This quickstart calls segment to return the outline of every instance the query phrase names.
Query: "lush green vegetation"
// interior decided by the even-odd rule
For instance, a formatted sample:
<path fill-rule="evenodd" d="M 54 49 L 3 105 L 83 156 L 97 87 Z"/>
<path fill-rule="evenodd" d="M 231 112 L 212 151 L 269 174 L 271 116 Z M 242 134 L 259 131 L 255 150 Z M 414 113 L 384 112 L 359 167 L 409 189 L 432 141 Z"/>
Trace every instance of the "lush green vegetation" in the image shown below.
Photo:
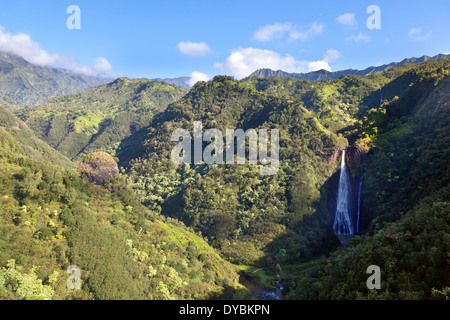
<path fill-rule="evenodd" d="M 449 54 L 438 54 L 438 55 L 431 57 L 425 55 L 418 58 L 407 58 L 399 62 L 394 62 L 379 66 L 372 66 L 363 70 L 349 69 L 331 72 L 325 70 L 321 70 L 305 73 L 290 73 L 279 70 L 275 71 L 270 69 L 259 69 L 252 73 L 249 77 L 260 78 L 274 77 L 316 81 L 317 80 L 337 79 L 343 76 L 353 75 L 361 77 L 382 73 L 391 69 L 392 68 L 402 66 L 406 64 L 415 64 L 425 62 L 433 59 L 437 60 L 449 57 Z"/>
<path fill-rule="evenodd" d="M 34 158 L 40 161 L 46 161 L 65 168 L 70 168 L 75 166 L 68 158 L 62 155 L 49 146 L 44 142 L 36 137 L 33 131 L 28 128 L 25 124 L 16 117 L 9 111 L 5 109 L 5 105 L 0 100 L 0 131 L 2 132 L 2 136 L 10 142 L 12 151 L 16 151 Z M 11 141 L 6 137 L 11 137 Z"/>
<path fill-rule="evenodd" d="M 77 94 L 54 98 L 42 105 L 23 108 L 17 111 L 18 116 L 28 124 L 37 134 L 42 139 L 66 156 L 80 160 L 86 153 L 99 150 L 108 152 L 114 155 L 116 149 L 120 142 L 134 133 L 149 125 L 152 117 L 165 109 L 167 105 L 179 99 L 186 92 L 183 88 L 157 81 L 152 81 L 145 79 L 138 79 L 132 80 L 125 78 L 120 78 L 112 82 Z"/>
<path fill-rule="evenodd" d="M 170 106 L 137 140 L 142 147 L 140 155 L 130 161 L 127 143 L 119 156 L 125 168 L 128 182 L 145 205 L 164 214 L 181 220 L 207 237 L 209 242 L 231 262 L 261 267 L 273 275 L 277 273 L 289 280 L 288 298 L 362 298 L 361 293 L 350 286 L 344 294 L 331 293 L 329 285 L 321 284 L 322 292 L 316 296 L 304 294 L 315 290 L 303 284 L 306 275 L 312 281 L 311 271 L 324 270 L 321 275 L 333 283 L 342 283 L 348 274 L 338 279 L 330 274 L 323 259 L 314 260 L 335 250 L 337 241 L 331 230 L 330 198 L 333 188 L 331 176 L 336 166 L 337 151 L 348 144 L 342 136 L 348 137 L 351 146 L 349 155 L 351 171 L 354 177 L 364 174 L 365 178 L 363 230 L 367 241 L 375 241 L 376 231 L 387 232 L 385 223 L 400 223 L 431 194 L 427 190 L 437 190 L 448 185 L 448 133 L 448 105 L 447 98 L 449 59 L 444 59 L 416 65 L 406 65 L 367 77 L 349 76 L 318 82 L 273 78 L 257 79 L 251 78 L 238 82 L 226 77 L 216 77 L 213 81 L 196 85 L 184 98 Z M 193 129 L 193 121 L 201 119 L 205 130 L 209 128 L 279 128 L 281 133 L 280 159 L 281 168 L 277 175 L 265 177 L 259 175 L 257 166 L 219 166 L 190 165 L 174 166 L 170 160 L 170 152 L 175 143 L 170 142 L 170 133 L 177 128 Z M 437 211 L 436 216 L 425 214 L 424 220 L 437 235 L 428 239 L 421 250 L 437 250 L 441 268 L 445 267 L 445 235 L 448 231 L 448 219 L 443 217 L 445 211 Z M 432 286 L 444 291 L 449 279 L 438 272 L 428 284 L 420 284 L 422 295 L 412 291 L 404 296 L 399 293 L 401 285 L 391 288 L 389 295 L 377 295 L 372 298 L 425 298 L 431 296 Z M 352 249 L 341 249 L 335 256 L 345 261 L 340 272 L 358 273 L 359 289 L 365 285 L 366 274 L 346 260 L 343 255 L 357 261 Z M 398 252 L 398 261 L 418 249 L 414 243 L 410 249 Z M 444 192 L 434 200 L 438 203 L 446 203 L 449 194 Z M 424 273 L 415 274 L 408 281 L 420 281 Z M 444 227 L 434 229 L 436 218 Z M 361 260 L 367 263 L 371 251 Z M 390 250 L 396 250 L 395 243 L 390 243 Z M 307 267 L 312 261 L 317 261 L 313 268 Z M 310 284 L 319 286 L 320 281 Z M 434 240 L 437 244 L 429 247 Z"/>
<path fill-rule="evenodd" d="M 364 77 L 353 75 L 345 75 L 338 78 L 321 81 L 300 80 L 291 78 L 280 78 L 276 77 L 260 78 L 249 77 L 241 82 L 259 91 L 289 99 L 295 98 L 301 101 L 307 109 L 313 111 L 323 126 L 334 132 L 339 132 L 349 126 L 358 125 L 369 109 L 379 109 L 381 102 L 390 101 L 399 96 L 413 83 L 420 79 L 417 70 L 421 69 L 420 65 L 406 64 L 399 67 L 389 69 L 382 73 L 368 75 Z M 428 65 L 438 66 L 444 64 L 448 59 L 429 61 Z"/>
<path fill-rule="evenodd" d="M 250 298 L 249 291 L 238 282 L 240 272 L 261 286 L 271 287 L 279 274 L 284 281 L 286 299 L 438 299 L 449 298 L 448 254 L 449 250 L 450 156 L 450 62 L 448 58 L 417 64 L 407 64 L 363 77 L 352 75 L 320 81 L 273 77 L 237 80 L 220 75 L 208 82 L 199 82 L 189 92 L 174 85 L 143 79 L 130 80 L 123 78 L 78 94 L 55 98 L 43 105 L 20 109 L 9 98 L 0 101 L 0 297 L 6 299 L 173 299 Z M 171 141 L 172 132 L 181 127 L 193 133 L 193 121 L 202 121 L 203 129 L 217 128 L 224 134 L 226 129 L 276 129 L 280 131 L 279 169 L 276 175 L 260 175 L 261 165 L 239 165 L 173 164 L 170 153 L 177 142 Z M 332 229 L 338 160 L 342 147 L 348 147 L 347 162 L 354 182 L 364 174 L 363 204 L 361 234 L 352 238 L 347 247 L 342 247 Z M 82 290 L 67 290 L 65 269 L 72 264 L 82 268 Z M 366 286 L 368 265 L 380 265 L 382 274 L 382 290 L 369 291 Z M 35 136 L 29 128 L 5 108 L 16 111 L 38 135 L 62 153 L 56 151 Z M 62 154 L 83 162 L 76 165 Z"/>
<path fill-rule="evenodd" d="M 296 277 L 289 294 L 289 298 L 324 299 L 427 299 L 448 299 L 450 283 L 448 267 L 450 207 L 449 203 L 450 191 L 450 139 L 450 115 L 449 102 L 450 70 L 449 61 L 424 64 L 409 71 L 405 76 L 416 79 L 403 94 L 375 110 L 370 110 L 359 127 L 350 131 L 358 146 L 364 146 L 370 149 L 366 161 L 353 167 L 354 172 L 363 172 L 365 179 L 363 225 L 368 232 L 351 240 L 349 248 L 343 248 L 334 253 L 322 266 L 301 277 Z M 382 271 L 382 288 L 378 291 L 370 291 L 365 286 L 365 269 L 372 264 L 380 266 Z"/>
<path fill-rule="evenodd" d="M 27 156 L 18 141 L 2 126 L 0 133 L 0 296 L 4 299 L 202 299 L 221 296 L 225 294 L 229 297 L 246 297 L 246 290 L 237 282 L 238 276 L 234 267 L 224 260 L 199 236 L 176 220 L 162 217 L 141 205 L 124 186 L 112 192 L 106 187 L 97 186 L 82 179 L 78 171 L 39 161 L 39 157 Z M 67 275 L 66 270 L 69 265 L 78 265 L 82 271 L 82 290 L 69 290 L 66 286 Z"/>

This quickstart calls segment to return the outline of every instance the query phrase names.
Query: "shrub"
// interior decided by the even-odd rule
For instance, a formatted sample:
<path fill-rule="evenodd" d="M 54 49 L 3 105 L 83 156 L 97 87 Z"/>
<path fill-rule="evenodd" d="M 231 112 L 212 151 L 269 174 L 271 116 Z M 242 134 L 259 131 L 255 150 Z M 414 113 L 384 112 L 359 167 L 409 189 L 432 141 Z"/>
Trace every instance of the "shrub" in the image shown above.
<path fill-rule="evenodd" d="M 35 233 L 35 237 L 39 239 L 46 240 L 51 239 L 54 235 L 54 234 L 50 229 L 46 227 L 42 227 Z"/>

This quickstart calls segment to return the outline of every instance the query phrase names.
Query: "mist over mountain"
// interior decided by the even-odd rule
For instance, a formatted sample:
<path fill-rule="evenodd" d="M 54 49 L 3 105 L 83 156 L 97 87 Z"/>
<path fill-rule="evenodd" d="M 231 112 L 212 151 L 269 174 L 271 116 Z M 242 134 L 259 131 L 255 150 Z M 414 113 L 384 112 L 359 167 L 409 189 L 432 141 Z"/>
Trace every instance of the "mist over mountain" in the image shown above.
<path fill-rule="evenodd" d="M 190 77 L 186 76 L 182 76 L 184 77 L 170 78 L 158 78 L 152 79 L 152 80 L 165 82 L 170 84 L 174 84 L 178 86 L 180 86 L 184 88 L 190 88 L 191 86 L 189 83 Z"/>
<path fill-rule="evenodd" d="M 17 55 L 5 52 L 0 52 L 0 95 L 13 99 L 19 106 L 28 105 L 32 105 L 45 102 L 50 98 L 55 96 L 74 93 L 89 89 L 102 84 L 112 81 L 112 79 L 107 77 L 97 77 L 77 74 L 65 69 L 46 66 L 38 66 L 30 63 L 21 57 Z"/>

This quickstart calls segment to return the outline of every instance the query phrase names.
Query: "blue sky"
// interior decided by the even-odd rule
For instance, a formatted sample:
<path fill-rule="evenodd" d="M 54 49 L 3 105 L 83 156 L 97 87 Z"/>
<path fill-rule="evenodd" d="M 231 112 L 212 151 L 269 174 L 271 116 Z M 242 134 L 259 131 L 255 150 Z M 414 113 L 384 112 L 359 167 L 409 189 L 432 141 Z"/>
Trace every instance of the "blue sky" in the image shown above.
<path fill-rule="evenodd" d="M 316 1 L 254 0 L 200 1 L 193 0 L 171 1 L 57 0 L 16 0 L 2 3 L 0 10 L 0 50 L 16 52 L 34 63 L 62 66 L 81 73 L 92 74 L 102 72 L 117 76 L 156 78 L 174 77 L 192 75 L 193 80 L 221 74 L 228 74 L 240 78 L 259 68 L 266 67 L 293 72 L 307 72 L 322 68 L 335 71 L 348 68 L 361 69 L 410 57 L 450 52 L 450 4 L 449 0 L 405 1 L 358 0 L 348 1 Z M 81 30 L 69 30 L 65 23 L 70 15 L 65 12 L 73 3 L 81 9 Z M 366 12 L 370 5 L 379 6 L 381 14 L 381 29 L 367 29 L 366 22 L 371 15 Z"/>

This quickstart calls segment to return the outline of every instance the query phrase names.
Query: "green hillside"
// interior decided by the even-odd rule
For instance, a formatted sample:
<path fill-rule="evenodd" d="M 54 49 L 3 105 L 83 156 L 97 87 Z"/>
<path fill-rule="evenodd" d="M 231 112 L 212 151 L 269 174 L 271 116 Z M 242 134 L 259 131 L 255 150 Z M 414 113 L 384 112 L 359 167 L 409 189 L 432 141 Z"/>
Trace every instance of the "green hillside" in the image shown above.
<path fill-rule="evenodd" d="M 5 104 L 0 101 L 0 130 L 2 131 L 2 135 L 7 141 L 11 140 L 12 148 L 13 150 L 27 155 L 35 160 L 42 161 L 47 161 L 65 168 L 71 168 L 75 165 L 66 157 L 57 152 L 43 141 L 37 138 L 32 130 L 28 128 L 25 124 L 9 111 L 4 108 Z M 12 107 L 9 103 L 6 107 Z"/>
<path fill-rule="evenodd" d="M 320 81 L 301 80 L 292 78 L 283 78 L 275 77 L 259 78 L 251 77 L 244 79 L 243 83 L 259 91 L 289 99 L 295 98 L 301 101 L 308 110 L 314 111 L 321 124 L 333 132 L 338 132 L 361 121 L 368 110 L 380 107 L 381 103 L 392 100 L 396 96 L 400 96 L 410 85 L 418 80 L 420 75 L 417 71 L 422 69 L 424 64 L 403 64 L 399 67 L 391 68 L 384 72 L 365 76 L 345 75 L 338 78 Z M 448 63 L 449 58 L 429 61 L 426 65 L 432 65 L 437 68 Z"/>
<path fill-rule="evenodd" d="M 300 80 L 287 77 L 249 78 L 239 81 L 227 76 L 217 76 L 207 82 L 198 82 L 190 91 L 163 82 L 122 78 L 80 93 L 56 97 L 44 104 L 20 109 L 7 97 L 0 102 L 0 299 L 170 299 L 251 298 L 250 288 L 274 288 L 277 278 L 282 280 L 285 299 L 449 299 L 449 292 L 450 134 L 450 57 L 388 68 L 385 72 L 363 76 L 351 75 L 320 81 Z M 201 121 L 203 130 L 218 129 L 224 136 L 226 129 L 279 129 L 279 169 L 274 175 L 261 175 L 263 163 L 247 164 L 173 164 L 171 154 L 178 141 L 171 141 L 172 132 L 182 128 L 193 134 L 195 121 Z M 363 176 L 361 223 L 359 232 L 342 244 L 333 229 L 342 148 L 346 151 L 353 200 L 357 183 Z M 70 264 L 82 268 L 82 290 L 72 290 L 66 288 L 66 269 Z M 367 290 L 367 269 L 370 265 L 381 267 L 382 290 Z M 92 151 L 106 151 L 115 157 L 100 153 L 84 157 Z M 85 159 L 78 168 L 67 157 L 77 160 Z M 22 122 L 6 108 L 13 110 L 26 122 Z M 118 177 L 105 182 L 104 178 L 118 173 Z M 96 165 L 107 158 L 107 166 Z M 81 175 L 98 184 L 90 184 Z"/>
<path fill-rule="evenodd" d="M 210 243 L 232 262 L 265 268 L 271 275 L 280 274 L 290 281 L 287 289 L 289 298 L 359 298 L 361 294 L 345 286 L 343 272 L 359 273 L 358 284 L 364 287 L 366 274 L 360 270 L 364 264 L 356 264 L 354 247 L 337 250 L 323 269 L 312 268 L 319 281 L 310 283 L 303 270 L 296 279 L 297 269 L 293 265 L 310 264 L 312 260 L 335 251 L 339 244 L 331 228 L 332 206 L 336 185 L 334 175 L 339 150 L 348 145 L 350 171 L 355 181 L 361 173 L 365 176 L 363 230 L 364 245 L 377 246 L 377 250 L 387 250 L 382 257 L 397 254 L 397 262 L 410 254 L 418 254 L 416 264 L 433 252 L 438 268 L 445 267 L 444 253 L 448 251 L 448 219 L 445 214 L 448 197 L 448 128 L 448 79 L 450 58 L 412 65 L 406 64 L 380 74 L 363 77 L 348 76 L 322 82 L 315 82 L 292 79 L 246 79 L 239 82 L 227 77 L 216 77 L 210 82 L 197 84 L 185 97 L 173 104 L 146 129 L 132 140 L 125 141 L 117 152 L 130 186 L 145 205 L 165 215 L 179 219 L 207 237 Z M 193 122 L 202 119 L 203 129 L 216 128 L 222 131 L 226 128 L 280 128 L 280 170 L 275 176 L 260 176 L 257 166 L 221 165 L 174 165 L 170 159 L 170 152 L 176 143 L 170 141 L 171 133 L 178 128 L 184 128 L 192 132 Z M 430 298 L 432 285 L 440 290 L 449 285 L 448 278 L 438 271 L 428 281 L 405 293 L 403 278 L 393 277 L 398 283 L 390 288 L 393 292 L 373 298 Z M 378 238 L 400 228 L 411 228 L 410 219 L 418 211 L 419 224 L 431 225 L 423 243 L 411 238 L 411 247 L 399 248 L 397 242 Z M 419 281 L 425 273 L 400 268 L 396 271 L 411 273 L 410 281 Z M 336 261 L 337 257 L 343 266 L 332 269 L 337 278 L 325 276 Z M 346 289 L 338 294 L 329 287 L 336 286 L 336 281 Z M 375 264 L 387 264 L 378 256 L 373 254 Z M 361 252 L 366 263 L 373 251 Z M 315 296 L 311 286 L 324 288 Z M 134 154 L 128 150 L 141 150 Z"/>
<path fill-rule="evenodd" d="M 126 189 L 119 177 L 114 184 L 122 187 L 110 192 L 108 188 L 90 184 L 80 177 L 78 170 L 55 165 L 60 161 L 55 150 L 52 155 L 45 152 L 50 148 L 29 134 L 29 130 L 10 113 L 1 108 L 0 116 L 0 299 L 191 299 L 247 297 L 246 291 L 238 282 L 239 277 L 234 267 L 224 260 L 200 237 L 178 221 L 164 218 L 142 206 Z M 69 290 L 65 284 L 69 275 L 65 272 L 71 264 L 81 268 L 81 290 Z"/>
<path fill-rule="evenodd" d="M 41 138 L 63 154 L 72 159 L 92 151 L 99 150 L 107 151 L 113 154 L 121 141 L 142 128 L 148 126 L 153 116 L 164 110 L 171 103 L 175 101 L 185 94 L 185 89 L 162 82 L 139 79 L 132 80 L 125 78 L 120 78 L 112 82 L 77 94 L 59 97 L 51 99 L 46 103 L 41 105 L 28 107 L 20 110 L 17 113 L 37 134 Z"/>
<path fill-rule="evenodd" d="M 319 122 L 313 113 L 305 109 L 301 102 L 274 96 L 254 90 L 239 82 L 224 76 L 218 76 L 209 82 L 198 83 L 185 97 L 173 104 L 153 122 L 151 126 L 134 141 L 138 145 L 142 145 L 140 154 L 129 160 L 130 151 L 141 148 L 128 142 L 118 151 L 119 163 L 125 166 L 128 183 L 142 202 L 154 210 L 161 210 L 163 214 L 181 220 L 207 237 L 212 245 L 220 250 L 223 255 L 234 263 L 243 264 L 263 263 L 274 268 L 279 260 L 314 256 L 336 246 L 337 240 L 330 231 L 331 218 L 326 209 L 326 191 L 322 188 L 327 178 L 331 175 L 335 165 L 331 160 L 338 150 L 347 144 L 346 140 L 327 130 Z M 225 133 L 225 128 L 264 128 L 280 130 L 280 168 L 276 175 L 262 176 L 257 165 L 173 165 L 170 155 L 175 143 L 170 141 L 173 130 L 183 128 L 193 132 L 193 121 L 202 120 L 203 129 L 216 128 Z M 323 244 L 322 248 L 317 247 L 316 242 Z"/>
<path fill-rule="evenodd" d="M 382 73 L 396 67 L 402 66 L 406 64 L 413 64 L 425 62 L 431 60 L 438 60 L 444 58 L 448 58 L 449 54 L 439 54 L 432 57 L 424 55 L 424 56 L 417 58 L 416 57 L 403 59 L 401 62 L 395 62 L 379 66 L 372 66 L 363 70 L 349 69 L 331 72 L 326 70 L 321 70 L 305 73 L 290 73 L 279 70 L 275 71 L 270 69 L 259 69 L 248 76 L 251 78 L 265 78 L 269 77 L 292 78 L 303 80 L 309 80 L 314 81 L 319 80 L 336 79 L 345 76 L 353 75 L 362 77 L 374 74 Z"/>

